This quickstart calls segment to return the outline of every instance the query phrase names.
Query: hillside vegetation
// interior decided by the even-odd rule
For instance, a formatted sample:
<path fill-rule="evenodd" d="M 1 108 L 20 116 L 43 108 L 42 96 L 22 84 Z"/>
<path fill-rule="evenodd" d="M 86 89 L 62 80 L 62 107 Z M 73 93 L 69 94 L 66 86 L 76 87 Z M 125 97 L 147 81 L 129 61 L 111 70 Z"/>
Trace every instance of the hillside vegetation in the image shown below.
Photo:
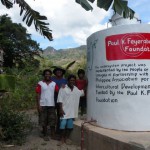
<path fill-rule="evenodd" d="M 64 68 L 70 63 L 70 62 L 75 61 L 77 62 L 70 68 L 70 70 L 75 71 L 79 68 L 84 68 L 85 70 L 86 64 L 86 46 L 84 45 L 79 47 L 74 48 L 64 49 L 57 50 L 52 47 L 48 47 L 44 50 L 43 51 L 42 55 L 44 58 L 45 63 L 47 63 L 49 67 L 53 65 L 56 66 L 60 66 Z"/>

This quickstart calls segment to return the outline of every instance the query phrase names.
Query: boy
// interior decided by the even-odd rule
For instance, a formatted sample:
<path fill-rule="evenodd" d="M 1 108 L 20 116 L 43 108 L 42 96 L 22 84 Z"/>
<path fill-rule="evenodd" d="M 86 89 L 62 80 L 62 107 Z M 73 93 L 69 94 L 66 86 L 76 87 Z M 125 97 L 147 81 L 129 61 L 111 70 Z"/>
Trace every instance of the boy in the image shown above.
<path fill-rule="evenodd" d="M 49 124 L 51 131 L 51 138 L 55 139 L 55 132 L 56 116 L 55 109 L 54 94 L 56 91 L 57 93 L 59 89 L 55 82 L 51 81 L 52 70 L 47 69 L 43 71 L 43 77 L 44 77 L 43 81 L 39 81 L 37 87 L 36 86 L 37 100 L 37 107 L 39 114 L 39 122 L 41 126 L 42 124 L 43 132 L 42 130 L 44 140 L 46 141 L 50 140 L 49 139 L 47 132 L 47 127 Z"/>
<path fill-rule="evenodd" d="M 53 74 L 56 75 L 51 78 L 52 80 L 53 81 L 57 84 L 60 89 L 62 86 L 67 84 L 67 80 L 62 76 L 64 76 L 66 72 L 63 68 L 59 67 L 57 67 L 53 70 Z"/>
<path fill-rule="evenodd" d="M 73 119 L 78 117 L 78 112 L 79 100 L 80 96 L 82 96 L 84 95 L 84 91 L 83 90 L 79 90 L 75 85 L 76 77 L 73 75 L 69 75 L 68 77 L 68 81 L 67 85 L 63 88 L 61 88 L 58 95 L 58 99 L 57 101 L 59 104 L 60 108 L 59 112 L 61 117 L 60 120 L 61 139 L 60 143 L 57 145 L 61 145 L 66 142 L 66 144 L 71 144 L 70 139 L 69 141 L 69 136 L 73 128 Z"/>
<path fill-rule="evenodd" d="M 56 75 L 52 77 L 51 80 L 53 81 L 58 85 L 59 89 L 67 84 L 67 80 L 64 78 L 63 77 L 66 71 L 60 67 L 56 67 L 53 71 L 53 74 Z M 58 93 L 55 93 L 55 97 L 54 97 L 56 105 L 57 117 L 57 119 L 56 132 L 59 139 L 60 130 L 59 132 L 60 121 L 59 106 L 57 102 Z"/>

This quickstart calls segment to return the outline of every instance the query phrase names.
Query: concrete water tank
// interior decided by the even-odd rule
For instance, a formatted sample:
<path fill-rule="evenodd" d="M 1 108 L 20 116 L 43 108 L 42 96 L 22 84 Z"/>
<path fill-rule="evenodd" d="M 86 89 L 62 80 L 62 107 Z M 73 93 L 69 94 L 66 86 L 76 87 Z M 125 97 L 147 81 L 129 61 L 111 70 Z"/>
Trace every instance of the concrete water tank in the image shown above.
<path fill-rule="evenodd" d="M 87 40 L 87 64 L 88 86 L 88 106 L 87 115 L 88 119 L 93 119 L 97 120 L 97 125 L 101 126 L 101 127 L 119 130 L 134 131 L 150 131 L 150 24 L 139 24 L 139 19 L 135 16 L 134 20 L 127 20 L 117 14 L 112 17 L 112 23 L 113 27 L 93 33 Z"/>

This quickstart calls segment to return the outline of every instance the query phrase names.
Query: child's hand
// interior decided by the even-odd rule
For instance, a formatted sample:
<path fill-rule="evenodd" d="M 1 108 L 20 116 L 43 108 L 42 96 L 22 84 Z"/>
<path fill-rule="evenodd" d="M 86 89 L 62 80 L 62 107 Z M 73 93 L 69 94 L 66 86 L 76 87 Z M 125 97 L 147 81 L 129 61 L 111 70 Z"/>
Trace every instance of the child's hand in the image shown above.
<path fill-rule="evenodd" d="M 60 117 L 64 117 L 65 113 L 62 108 L 61 110 L 60 108 L 59 114 L 60 112 Z"/>

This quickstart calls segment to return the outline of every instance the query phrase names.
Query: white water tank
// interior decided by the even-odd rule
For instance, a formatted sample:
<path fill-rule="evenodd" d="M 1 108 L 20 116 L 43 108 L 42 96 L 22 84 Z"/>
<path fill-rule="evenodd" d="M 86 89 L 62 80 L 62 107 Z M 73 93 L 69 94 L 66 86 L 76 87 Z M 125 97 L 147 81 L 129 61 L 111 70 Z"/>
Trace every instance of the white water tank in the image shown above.
<path fill-rule="evenodd" d="M 106 128 L 129 131 L 150 131 L 150 24 L 139 24 L 137 17 L 133 21 L 124 19 L 121 16 L 115 15 L 111 18 L 113 27 L 93 33 L 87 40 L 87 64 L 88 86 L 88 101 L 87 116 L 89 120 L 93 119 L 97 120 L 97 125 Z"/>

